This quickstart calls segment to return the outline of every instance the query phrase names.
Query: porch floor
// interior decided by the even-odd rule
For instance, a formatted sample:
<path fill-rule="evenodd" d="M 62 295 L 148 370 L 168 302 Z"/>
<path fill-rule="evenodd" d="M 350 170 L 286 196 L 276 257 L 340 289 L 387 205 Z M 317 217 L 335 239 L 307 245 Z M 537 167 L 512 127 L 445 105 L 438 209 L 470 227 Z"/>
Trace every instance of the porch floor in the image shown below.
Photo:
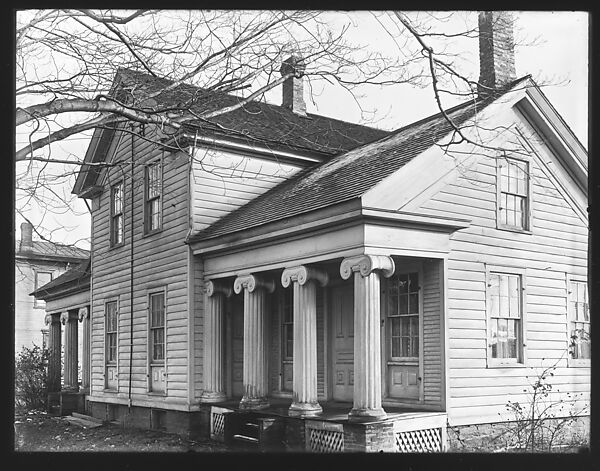
<path fill-rule="evenodd" d="M 255 414 L 279 416 L 284 417 L 291 417 L 288 410 L 291 403 L 291 399 L 281 398 L 269 398 L 269 407 L 264 409 L 256 410 L 243 410 L 239 408 L 240 399 L 233 398 L 223 402 L 211 404 L 213 406 L 224 408 L 235 411 L 242 411 L 251 412 Z M 327 402 L 319 402 L 322 408 L 322 412 L 318 415 L 302 418 L 306 420 L 315 420 L 340 423 L 348 423 L 348 414 L 354 405 L 350 402 L 329 401 Z M 388 416 L 384 419 L 375 421 L 380 422 L 393 421 L 400 418 L 405 419 L 441 414 L 445 414 L 445 412 L 398 406 L 383 406 L 383 407 Z"/>

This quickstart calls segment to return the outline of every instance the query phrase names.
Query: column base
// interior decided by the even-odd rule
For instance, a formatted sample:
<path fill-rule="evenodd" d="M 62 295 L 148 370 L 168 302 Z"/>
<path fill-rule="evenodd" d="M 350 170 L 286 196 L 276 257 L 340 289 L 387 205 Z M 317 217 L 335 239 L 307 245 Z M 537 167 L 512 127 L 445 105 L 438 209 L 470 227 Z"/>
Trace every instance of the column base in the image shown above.
<path fill-rule="evenodd" d="M 261 397 L 257 398 L 253 397 L 252 398 L 244 396 L 241 400 L 238 407 L 242 410 L 259 410 L 267 408 L 270 406 L 268 399 L 265 397 Z"/>
<path fill-rule="evenodd" d="M 307 417 L 316 416 L 322 413 L 322 407 L 317 403 L 299 403 L 293 402 L 289 408 L 288 411 L 289 416 L 298 417 Z"/>
<path fill-rule="evenodd" d="M 225 393 L 221 392 L 203 392 L 199 400 L 202 403 L 216 403 L 223 402 L 227 400 L 227 397 Z"/>
<path fill-rule="evenodd" d="M 348 415 L 348 420 L 355 423 L 360 422 L 370 422 L 385 419 L 387 415 L 383 408 L 369 409 L 359 409 L 353 408 Z"/>

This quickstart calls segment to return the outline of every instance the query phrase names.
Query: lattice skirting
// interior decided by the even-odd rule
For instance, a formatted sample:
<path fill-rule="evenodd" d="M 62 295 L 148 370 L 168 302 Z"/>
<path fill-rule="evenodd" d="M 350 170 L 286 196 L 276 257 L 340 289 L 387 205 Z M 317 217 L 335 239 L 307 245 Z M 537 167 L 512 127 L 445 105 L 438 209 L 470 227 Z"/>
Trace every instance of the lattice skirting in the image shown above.
<path fill-rule="evenodd" d="M 224 441 L 224 429 L 225 415 L 231 411 L 215 407 L 211 407 L 210 426 L 210 438 L 217 441 Z"/>
<path fill-rule="evenodd" d="M 395 434 L 395 441 L 398 452 L 443 452 L 442 441 L 442 428 L 431 428 L 429 429 L 411 431 L 399 432 Z"/>
<path fill-rule="evenodd" d="M 328 430 L 308 428 L 308 438 L 307 443 L 308 447 L 308 451 L 317 452 L 344 452 L 344 445 L 343 432 Z"/>

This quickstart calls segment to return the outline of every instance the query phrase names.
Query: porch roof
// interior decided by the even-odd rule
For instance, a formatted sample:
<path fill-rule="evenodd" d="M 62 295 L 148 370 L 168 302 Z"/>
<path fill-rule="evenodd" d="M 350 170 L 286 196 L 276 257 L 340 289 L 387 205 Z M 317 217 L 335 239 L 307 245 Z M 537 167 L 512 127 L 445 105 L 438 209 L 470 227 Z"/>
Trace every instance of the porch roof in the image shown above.
<path fill-rule="evenodd" d="M 358 198 L 394 172 L 401 168 L 424 151 L 430 148 L 452 132 L 453 128 L 446 116 L 457 126 L 463 125 L 491 103 L 528 78 L 528 76 L 517 80 L 507 86 L 500 94 L 484 99 L 479 99 L 464 103 L 446 111 L 445 115 L 439 113 L 399 129 L 391 135 L 372 143 L 364 145 L 316 166 L 305 169 L 217 221 L 210 226 L 189 237 L 188 243 L 214 238 L 296 216 Z"/>
<path fill-rule="evenodd" d="M 91 267 L 91 260 L 89 257 L 84 261 L 48 283 L 29 294 L 43 300 L 47 300 L 76 292 L 88 290 L 90 285 Z"/>

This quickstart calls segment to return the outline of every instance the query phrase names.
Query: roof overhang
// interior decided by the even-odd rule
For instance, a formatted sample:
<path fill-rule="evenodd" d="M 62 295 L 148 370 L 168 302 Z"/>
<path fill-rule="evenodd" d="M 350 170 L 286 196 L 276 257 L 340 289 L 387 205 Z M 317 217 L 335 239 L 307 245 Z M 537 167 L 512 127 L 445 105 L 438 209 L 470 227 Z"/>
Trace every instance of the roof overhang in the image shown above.
<path fill-rule="evenodd" d="M 210 239 L 201 240 L 190 244 L 194 254 L 202 257 L 205 277 L 222 277 L 257 270 L 261 271 L 286 267 L 296 264 L 311 263 L 366 253 L 443 258 L 449 251 L 450 234 L 460 229 L 468 227 L 470 222 L 465 219 L 426 216 L 418 214 L 362 207 L 359 199 L 352 199 L 340 204 L 284 220 Z"/>

